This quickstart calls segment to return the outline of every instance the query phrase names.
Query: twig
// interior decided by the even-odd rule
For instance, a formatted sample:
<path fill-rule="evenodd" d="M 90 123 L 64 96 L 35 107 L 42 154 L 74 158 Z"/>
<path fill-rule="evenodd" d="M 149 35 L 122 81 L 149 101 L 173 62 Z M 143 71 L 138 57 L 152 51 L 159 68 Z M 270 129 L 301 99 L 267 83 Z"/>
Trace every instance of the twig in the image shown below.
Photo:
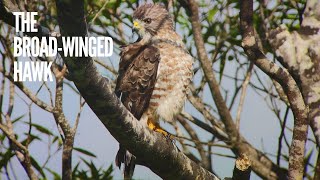
<path fill-rule="evenodd" d="M 272 82 L 276 90 L 277 91 L 280 98 L 287 106 L 290 106 L 289 101 L 286 94 L 284 92 L 280 84 L 274 80 L 272 80 Z"/>
<path fill-rule="evenodd" d="M 201 163 L 203 167 L 209 170 L 210 170 L 209 166 L 209 162 L 207 160 L 207 155 L 206 155 L 202 144 L 201 144 L 197 134 L 196 133 L 193 128 L 189 125 L 185 119 L 180 116 L 178 116 L 177 119 L 180 123 L 185 129 L 190 136 L 193 141 L 194 139 L 194 142 L 199 153 L 201 158 Z"/>
<path fill-rule="evenodd" d="M 253 63 L 251 62 L 247 71 L 246 77 L 242 85 L 242 90 L 240 98 L 240 100 L 237 112 L 236 119 L 236 126 L 239 131 L 240 121 L 241 113 L 242 111 L 245 98 L 246 94 L 246 90 L 250 80 L 251 76 L 251 72 L 253 68 Z"/>
<path fill-rule="evenodd" d="M 2 75 L 1 85 L 0 94 L 0 111 L 2 114 L 3 99 L 4 95 L 5 83 L 5 79 L 3 73 Z M 5 61 L 4 59 L 3 61 L 2 66 L 5 67 Z M 2 123 L 2 117 L 0 114 L 0 123 Z M 2 54 L 2 56 L 3 60 L 4 58 Z"/>
<path fill-rule="evenodd" d="M 52 107 L 54 103 L 53 102 L 53 95 L 51 90 L 48 86 L 46 82 L 44 82 L 44 86 L 45 86 L 49 94 L 51 105 Z"/>
<path fill-rule="evenodd" d="M 191 139 L 193 138 L 189 138 L 182 136 L 176 136 L 176 138 L 181 139 L 182 139 L 195 143 L 197 143 L 211 147 L 217 147 L 229 149 L 232 147 L 228 145 L 226 145 L 221 144 L 210 142 L 204 142 L 197 140 Z M 196 148 L 196 146 L 193 147 Z M 206 152 L 208 152 L 207 150 Z"/>
<path fill-rule="evenodd" d="M 81 96 L 80 96 L 80 106 L 79 104 L 80 108 L 79 106 L 79 111 L 76 118 L 74 127 L 72 128 L 73 132 L 77 132 L 76 131 L 78 127 L 79 122 L 82 110 L 83 110 L 83 107 L 85 104 L 86 103 Z M 82 101 L 83 99 L 83 102 L 81 102 Z"/>
<path fill-rule="evenodd" d="M 37 105 L 41 108 L 49 112 L 52 112 L 53 109 L 54 108 L 41 100 L 36 96 L 27 88 L 22 84 L 24 83 L 18 82 L 14 82 L 13 78 L 11 77 L 13 76 L 6 72 L 5 73 L 2 67 L 0 67 L 0 72 L 7 78 L 17 86 L 25 95 Z"/>
<path fill-rule="evenodd" d="M 115 69 L 104 63 L 100 60 L 98 59 L 94 59 L 95 62 L 103 67 L 109 71 L 114 75 L 117 75 L 118 74 Z"/>
<path fill-rule="evenodd" d="M 201 98 L 200 98 L 194 94 L 194 87 L 190 85 L 191 87 L 190 86 L 191 93 L 188 93 L 187 95 L 188 99 L 193 106 L 204 116 L 206 120 L 209 120 L 212 125 L 220 128 L 224 127 L 219 122 L 207 109 L 204 105 L 204 104 Z"/>
<path fill-rule="evenodd" d="M 104 10 L 106 5 L 108 4 L 109 0 L 106 0 L 104 4 L 100 9 L 98 12 L 97 14 L 96 12 L 96 14 L 92 20 L 91 19 L 91 23 L 94 23 L 96 18 L 100 15 L 100 13 Z"/>
<path fill-rule="evenodd" d="M 226 141 L 228 141 L 228 136 L 223 129 L 219 128 L 220 127 L 214 126 L 212 127 L 198 119 L 197 118 L 190 115 L 185 112 L 182 112 L 181 115 L 182 116 L 187 119 L 191 122 L 203 129 L 217 137 L 221 140 Z"/>

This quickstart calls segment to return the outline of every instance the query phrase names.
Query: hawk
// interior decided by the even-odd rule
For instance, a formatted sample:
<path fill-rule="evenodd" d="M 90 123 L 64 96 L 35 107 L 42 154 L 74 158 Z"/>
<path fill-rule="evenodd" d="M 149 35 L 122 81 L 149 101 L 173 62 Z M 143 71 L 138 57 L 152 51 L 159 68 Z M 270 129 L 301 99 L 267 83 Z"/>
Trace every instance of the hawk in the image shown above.
<path fill-rule="evenodd" d="M 174 121 L 174 117 L 181 112 L 184 105 L 189 84 L 193 75 L 193 58 L 188 52 L 181 38 L 174 30 L 174 26 L 172 18 L 164 6 L 159 4 L 144 4 L 136 9 L 133 14 L 133 28 L 139 35 L 137 42 L 128 45 L 122 48 L 120 55 L 119 72 L 116 84 L 115 92 L 127 109 L 139 120 L 147 125 L 152 130 L 160 133 L 167 137 L 171 135 L 168 132 L 162 129 L 159 124 L 159 119 L 169 122 Z M 125 166 L 124 171 L 124 176 L 129 179 L 132 177 L 135 164 L 135 157 L 127 151 L 120 144 L 120 148 L 117 154 L 116 161 L 116 165 L 120 168 L 123 162 Z"/>

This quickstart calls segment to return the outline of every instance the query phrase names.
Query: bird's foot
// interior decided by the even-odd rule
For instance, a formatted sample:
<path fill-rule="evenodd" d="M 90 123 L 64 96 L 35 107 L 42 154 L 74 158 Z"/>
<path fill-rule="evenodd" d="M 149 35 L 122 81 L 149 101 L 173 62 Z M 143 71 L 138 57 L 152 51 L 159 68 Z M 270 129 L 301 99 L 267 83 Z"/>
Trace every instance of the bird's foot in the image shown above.
<path fill-rule="evenodd" d="M 147 124 L 148 124 L 149 129 L 159 133 L 163 135 L 166 139 L 172 141 L 170 142 L 174 142 L 175 139 L 174 136 L 163 129 L 162 129 L 158 123 L 153 123 L 153 122 L 148 120 Z"/>
<path fill-rule="evenodd" d="M 158 128 L 154 129 L 154 131 L 160 133 L 168 140 L 172 141 L 172 143 L 175 139 L 174 136 L 161 128 Z"/>

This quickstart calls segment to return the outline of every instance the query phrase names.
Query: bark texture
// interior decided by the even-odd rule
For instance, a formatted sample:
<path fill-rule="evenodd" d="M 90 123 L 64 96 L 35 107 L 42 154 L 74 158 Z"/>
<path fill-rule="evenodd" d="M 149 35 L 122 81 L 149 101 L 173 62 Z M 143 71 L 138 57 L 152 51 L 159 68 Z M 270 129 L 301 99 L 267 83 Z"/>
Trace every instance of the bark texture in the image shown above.
<path fill-rule="evenodd" d="M 192 161 L 175 147 L 172 143 L 159 134 L 151 131 L 134 118 L 121 103 L 112 90 L 109 80 L 101 76 L 97 71 L 95 64 L 91 58 L 77 58 L 63 57 L 68 68 L 70 76 L 81 94 L 84 98 L 89 106 L 105 126 L 115 138 L 139 159 L 139 163 L 148 167 L 162 178 L 167 179 L 219 179 L 211 173 Z M 83 37 L 87 35 L 87 26 L 84 13 L 83 1 L 72 0 L 68 1 L 58 0 L 56 3 L 58 11 L 58 20 L 62 36 L 81 36 Z"/>
<path fill-rule="evenodd" d="M 293 135 L 289 156 L 289 162 L 288 179 L 303 179 L 305 145 L 306 143 L 308 128 L 308 120 L 312 113 L 309 113 L 308 101 L 305 101 L 307 95 L 301 90 L 304 85 L 296 78 L 296 71 L 292 71 L 282 68 L 271 61 L 269 61 L 258 46 L 257 40 L 255 36 L 253 25 L 253 0 L 248 0 L 246 1 L 241 1 L 240 20 L 243 40 L 242 41 L 242 45 L 250 60 L 254 62 L 258 67 L 281 85 L 285 93 L 286 94 L 295 118 L 294 122 Z M 297 58 L 295 52 L 302 50 L 304 51 L 297 54 L 305 58 L 304 53 L 309 52 L 302 49 L 306 48 L 312 52 L 320 47 L 314 46 L 315 44 L 319 43 L 319 39 L 317 42 L 313 43 L 314 48 L 310 48 L 304 43 L 299 45 L 303 47 L 296 48 L 290 47 L 285 50 L 288 56 L 283 58 L 295 59 L 296 61 Z M 274 50 L 278 53 L 282 51 L 281 44 L 286 42 L 281 36 L 276 37 L 279 32 L 283 32 L 279 29 L 286 29 L 282 27 L 277 30 L 273 31 L 269 37 L 272 40 L 276 41 L 278 45 Z M 286 43 L 285 46 L 294 45 L 293 41 Z M 318 39 L 309 35 L 307 35 L 313 39 Z M 299 68 L 303 68 L 303 65 L 299 64 Z M 301 30 L 302 31 L 305 29 L 303 24 Z M 313 87 L 309 83 L 307 87 Z M 310 82 L 308 80 L 304 79 L 306 82 Z M 311 8 L 307 8 L 306 12 Z M 293 32 L 294 35 L 297 32 Z M 289 68 L 291 66 L 285 66 Z M 295 54 L 296 56 L 291 56 Z M 306 61 L 307 65 L 308 61 Z"/>
<path fill-rule="evenodd" d="M 307 2 L 304 14 L 304 18 L 302 22 L 301 27 L 298 31 L 289 32 L 285 26 L 281 26 L 275 30 L 271 30 L 268 35 L 268 40 L 275 51 L 281 63 L 287 68 L 290 73 L 298 83 L 303 96 L 304 100 L 310 111 L 308 117 L 310 121 L 310 125 L 316 138 L 318 147 L 320 144 L 320 30 L 320 1 L 315 0 L 311 0 Z"/>
<path fill-rule="evenodd" d="M 233 172 L 233 176 L 232 179 L 235 180 L 248 180 L 250 179 L 251 171 L 251 162 L 247 155 L 246 154 L 242 154 L 239 158 L 237 158 Z"/>
<path fill-rule="evenodd" d="M 193 30 L 193 33 L 197 50 L 199 60 L 202 65 L 201 66 L 204 72 L 204 75 L 207 81 L 212 94 L 220 116 L 221 120 L 224 124 L 226 131 L 228 135 L 229 139 L 226 143 L 232 146 L 231 150 L 237 155 L 243 154 L 247 154 L 252 162 L 252 170 L 256 173 L 263 178 L 268 179 L 286 179 L 286 171 L 278 166 L 274 163 L 263 153 L 255 148 L 247 142 L 245 138 L 240 135 L 235 123 L 225 102 L 223 98 L 221 93 L 219 84 L 216 79 L 215 75 L 212 69 L 212 63 L 209 59 L 205 49 L 204 42 L 202 37 L 198 6 L 197 2 L 193 0 L 186 1 L 180 0 L 180 2 L 190 14 L 190 18 Z"/>

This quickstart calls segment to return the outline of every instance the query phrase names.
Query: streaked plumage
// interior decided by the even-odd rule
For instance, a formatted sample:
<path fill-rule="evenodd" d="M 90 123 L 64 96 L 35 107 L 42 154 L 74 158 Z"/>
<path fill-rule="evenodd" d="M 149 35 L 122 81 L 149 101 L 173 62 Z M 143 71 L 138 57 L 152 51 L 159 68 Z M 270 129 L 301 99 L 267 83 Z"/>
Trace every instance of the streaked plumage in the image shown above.
<path fill-rule="evenodd" d="M 168 12 L 162 5 L 156 4 L 147 4 L 139 7 L 133 14 L 134 26 L 138 31 L 140 38 L 138 42 L 128 45 L 122 49 L 119 67 L 119 74 L 116 86 L 116 93 L 126 107 L 136 118 L 144 123 L 148 124 L 152 123 L 152 129 L 158 132 L 162 132 L 159 123 L 159 118 L 167 122 L 173 121 L 175 116 L 180 113 L 184 105 L 186 97 L 186 93 L 193 74 L 192 67 L 193 59 L 187 51 L 179 35 L 174 31 L 172 19 Z M 121 147 L 116 158 L 117 166 L 121 163 L 125 163 L 125 177 L 131 178 L 133 172 L 135 157 Z"/>

